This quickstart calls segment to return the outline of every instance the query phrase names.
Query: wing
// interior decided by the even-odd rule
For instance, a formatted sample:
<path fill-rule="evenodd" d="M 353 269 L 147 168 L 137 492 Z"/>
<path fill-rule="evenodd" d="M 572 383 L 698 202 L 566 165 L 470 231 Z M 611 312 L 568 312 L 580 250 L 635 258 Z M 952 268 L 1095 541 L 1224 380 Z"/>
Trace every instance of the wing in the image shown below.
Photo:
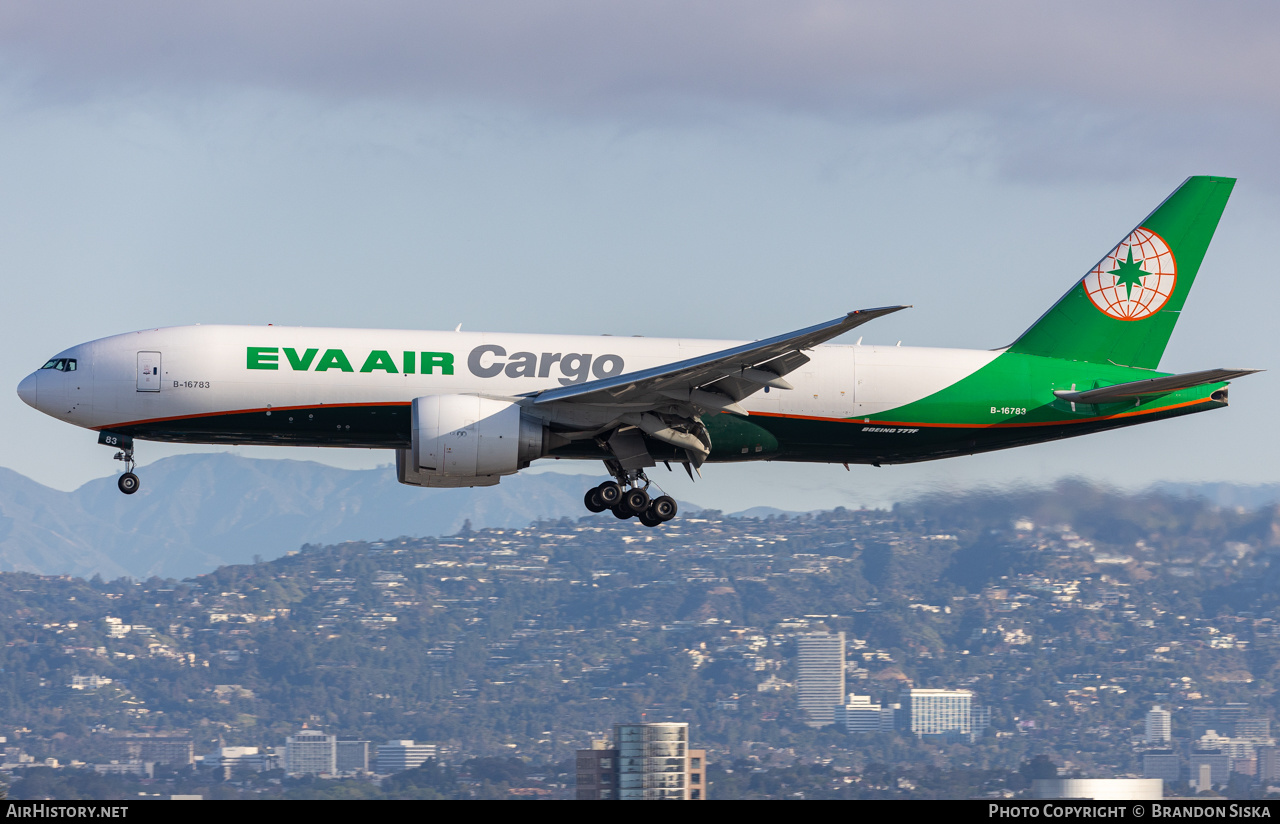
<path fill-rule="evenodd" d="M 876 318 L 907 308 L 905 305 L 851 311 L 843 317 L 782 335 L 661 366 L 571 386 L 546 390 L 530 396 L 533 404 L 569 403 L 613 406 L 620 409 L 640 409 L 679 400 L 706 409 L 721 409 L 746 414 L 736 402 L 766 386 L 791 389 L 782 377 L 810 360 L 803 352 Z"/>
<path fill-rule="evenodd" d="M 1081 391 L 1057 390 L 1052 393 L 1060 399 L 1068 402 L 1094 404 L 1117 402 L 1145 396 L 1165 394 L 1202 385 L 1232 380 L 1263 370 L 1239 369 L 1213 369 L 1131 382 Z"/>
<path fill-rule="evenodd" d="M 850 312 L 843 317 L 779 336 L 660 366 L 567 387 L 550 389 L 527 396 L 526 404 L 541 411 L 568 440 L 594 438 L 613 456 L 612 460 L 626 471 L 655 464 L 645 445 L 628 434 L 633 428 L 656 440 L 684 450 L 688 458 L 685 468 L 699 466 L 711 452 L 711 442 L 700 415 L 711 410 L 748 414 L 737 402 L 763 388 L 792 389 L 784 376 L 810 360 L 803 352 L 871 320 L 909 307 L 891 306 Z"/>

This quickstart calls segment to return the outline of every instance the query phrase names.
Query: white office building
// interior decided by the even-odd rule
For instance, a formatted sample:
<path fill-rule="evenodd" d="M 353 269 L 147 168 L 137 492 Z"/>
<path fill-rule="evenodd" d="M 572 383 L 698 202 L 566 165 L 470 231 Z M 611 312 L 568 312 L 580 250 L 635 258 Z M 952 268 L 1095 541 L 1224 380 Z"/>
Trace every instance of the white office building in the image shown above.
<path fill-rule="evenodd" d="M 834 723 L 849 733 L 880 732 L 892 732 L 895 728 L 895 710 L 897 705 L 882 706 L 871 701 L 871 696 L 848 695 L 847 702 L 834 708 Z"/>
<path fill-rule="evenodd" d="M 1196 749 L 1203 751 L 1217 750 L 1225 754 L 1234 760 L 1248 760 L 1256 757 L 1256 747 L 1252 740 L 1219 735 L 1215 730 L 1210 729 L 1195 742 Z"/>
<path fill-rule="evenodd" d="M 1146 715 L 1145 730 L 1145 741 L 1149 744 L 1162 744 L 1171 741 L 1171 713 L 1159 705 L 1155 705 Z"/>
<path fill-rule="evenodd" d="M 910 730 L 917 737 L 930 736 L 941 736 L 973 738 L 975 733 L 973 721 L 973 693 L 968 690 L 912 689 L 907 696 L 910 715 Z"/>
<path fill-rule="evenodd" d="M 237 770 L 248 769 L 258 773 L 279 767 L 278 759 L 273 753 L 261 751 L 257 747 L 232 746 L 234 747 L 222 747 L 213 754 L 205 756 L 203 764 L 207 767 L 221 768 L 224 778 L 231 778 Z"/>
<path fill-rule="evenodd" d="M 437 746 L 433 744 L 419 744 L 411 740 L 393 740 L 377 747 L 376 772 L 382 775 L 389 775 L 416 768 L 429 759 L 437 757 Z"/>
<path fill-rule="evenodd" d="M 316 730 L 304 730 L 299 733 L 286 739 L 286 771 L 290 776 L 311 775 L 333 775 L 337 774 L 336 759 L 336 736 L 328 735 Z"/>
<path fill-rule="evenodd" d="M 807 715 L 807 726 L 820 727 L 835 723 L 835 707 L 845 704 L 845 633 L 808 633 L 798 637 L 799 647 L 797 689 L 799 706 Z"/>

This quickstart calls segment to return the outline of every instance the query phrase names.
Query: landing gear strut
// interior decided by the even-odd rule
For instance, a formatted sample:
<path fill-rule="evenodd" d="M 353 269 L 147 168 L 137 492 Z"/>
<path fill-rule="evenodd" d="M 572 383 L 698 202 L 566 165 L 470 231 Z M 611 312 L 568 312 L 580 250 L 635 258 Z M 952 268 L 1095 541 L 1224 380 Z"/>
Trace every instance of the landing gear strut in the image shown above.
<path fill-rule="evenodd" d="M 99 435 L 98 443 L 120 448 L 113 458 L 124 462 L 126 470 L 118 479 L 118 487 L 123 494 L 130 495 L 134 494 L 140 487 L 140 480 L 133 470 L 135 466 L 133 440 L 130 436 L 103 431 Z"/>
<path fill-rule="evenodd" d="M 618 518 L 624 520 L 636 516 L 645 526 L 654 527 L 675 517 L 678 510 L 675 500 L 665 494 L 652 499 L 647 491 L 651 482 L 642 470 L 624 470 L 614 462 L 608 460 L 605 465 L 617 481 L 607 481 L 585 492 L 584 503 L 588 510 L 597 513 L 609 510 Z"/>

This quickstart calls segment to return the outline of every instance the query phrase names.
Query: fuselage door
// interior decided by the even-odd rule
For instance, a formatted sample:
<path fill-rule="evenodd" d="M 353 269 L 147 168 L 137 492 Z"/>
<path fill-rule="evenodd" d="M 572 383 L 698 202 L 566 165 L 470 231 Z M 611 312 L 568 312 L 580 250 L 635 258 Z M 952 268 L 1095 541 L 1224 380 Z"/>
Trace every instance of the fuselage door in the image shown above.
<path fill-rule="evenodd" d="M 137 353 L 137 392 L 159 392 L 161 385 L 161 353 L 152 351 L 142 351 Z"/>

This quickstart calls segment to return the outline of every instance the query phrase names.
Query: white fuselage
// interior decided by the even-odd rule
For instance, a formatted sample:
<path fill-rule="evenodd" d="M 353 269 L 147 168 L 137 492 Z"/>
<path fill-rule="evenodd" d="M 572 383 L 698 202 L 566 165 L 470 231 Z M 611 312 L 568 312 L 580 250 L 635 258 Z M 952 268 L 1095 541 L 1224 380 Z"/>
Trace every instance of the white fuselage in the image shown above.
<path fill-rule="evenodd" d="M 143 423 L 239 413 L 282 414 L 314 407 L 407 404 L 419 396 L 442 394 L 473 394 L 506 398 L 662 365 L 735 346 L 741 342 L 691 339 L 291 327 L 190 326 L 147 330 L 109 337 L 69 348 L 55 357 L 76 360 L 75 372 L 40 369 L 23 380 L 18 392 L 28 404 L 54 417 L 87 429 L 106 430 Z M 825 344 L 809 352 L 811 361 L 786 377 L 795 389 L 755 393 L 741 403 L 749 412 L 827 418 L 873 415 L 931 395 L 989 363 L 999 353 L 991 351 Z"/>

